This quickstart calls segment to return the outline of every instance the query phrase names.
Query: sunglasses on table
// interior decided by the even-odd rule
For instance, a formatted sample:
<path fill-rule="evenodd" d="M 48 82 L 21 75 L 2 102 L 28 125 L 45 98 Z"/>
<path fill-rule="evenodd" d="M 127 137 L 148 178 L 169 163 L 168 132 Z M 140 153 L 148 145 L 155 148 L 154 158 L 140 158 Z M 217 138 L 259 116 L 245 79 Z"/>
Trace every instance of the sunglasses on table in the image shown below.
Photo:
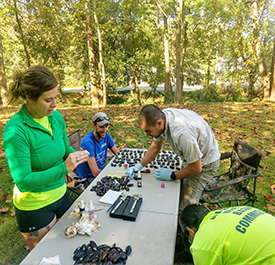
<path fill-rule="evenodd" d="M 105 117 L 100 117 L 95 120 L 94 123 L 100 122 L 104 120 L 104 119 L 108 121 L 109 121 L 109 117 L 107 116 L 103 116 Z"/>

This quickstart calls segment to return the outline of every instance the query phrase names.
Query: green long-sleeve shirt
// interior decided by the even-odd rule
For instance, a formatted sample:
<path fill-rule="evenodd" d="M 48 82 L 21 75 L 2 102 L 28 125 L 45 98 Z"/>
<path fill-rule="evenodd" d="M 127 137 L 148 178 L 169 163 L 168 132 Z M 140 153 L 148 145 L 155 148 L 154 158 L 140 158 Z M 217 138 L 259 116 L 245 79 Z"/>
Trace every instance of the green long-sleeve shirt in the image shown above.
<path fill-rule="evenodd" d="M 27 110 L 25 104 L 24 104 L 19 112 L 15 114 L 5 126 L 3 138 L 5 153 L 7 159 L 11 174 L 16 185 L 20 192 L 26 192 L 39 193 L 53 190 L 59 188 L 64 185 L 65 181 L 64 176 L 68 173 L 64 162 L 70 153 L 76 151 L 70 147 L 67 136 L 65 123 L 61 114 L 56 110 L 48 117 L 52 128 L 52 135 L 41 125 L 33 119 Z"/>

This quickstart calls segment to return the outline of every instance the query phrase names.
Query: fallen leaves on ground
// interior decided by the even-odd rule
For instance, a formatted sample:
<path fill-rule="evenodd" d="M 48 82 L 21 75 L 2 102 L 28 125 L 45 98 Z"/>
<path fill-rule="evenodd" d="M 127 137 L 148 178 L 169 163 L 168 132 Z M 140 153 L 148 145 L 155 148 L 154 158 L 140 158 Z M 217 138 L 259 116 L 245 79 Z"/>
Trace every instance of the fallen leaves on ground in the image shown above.
<path fill-rule="evenodd" d="M 257 182 L 261 182 L 264 181 L 264 175 L 262 175 L 257 178 Z"/>
<path fill-rule="evenodd" d="M 12 201 L 12 195 L 5 192 L 2 196 L 2 200 L 6 202 L 7 203 L 11 203 Z"/>
<path fill-rule="evenodd" d="M 268 203 L 267 206 L 267 208 L 270 212 L 275 213 L 275 206 L 271 205 L 273 204 Z"/>
<path fill-rule="evenodd" d="M 10 209 L 10 213 L 11 211 L 10 216 L 14 217 L 15 215 L 15 207 L 14 207 Z"/>
<path fill-rule="evenodd" d="M 275 205 L 275 198 L 274 197 L 270 195 L 266 195 L 265 197 L 267 202 L 269 202 L 274 205 Z"/>
<path fill-rule="evenodd" d="M 4 214 L 8 212 L 9 210 L 9 208 L 7 207 L 3 207 L 5 208 L 0 208 L 0 213 Z"/>

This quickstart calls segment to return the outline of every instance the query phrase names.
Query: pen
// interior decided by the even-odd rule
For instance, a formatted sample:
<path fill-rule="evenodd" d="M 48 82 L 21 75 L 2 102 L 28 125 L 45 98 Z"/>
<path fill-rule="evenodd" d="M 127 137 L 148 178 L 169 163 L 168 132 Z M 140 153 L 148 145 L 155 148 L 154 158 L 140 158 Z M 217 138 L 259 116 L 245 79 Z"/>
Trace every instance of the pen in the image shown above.
<path fill-rule="evenodd" d="M 110 209 L 114 206 L 115 202 L 107 209 L 106 213 L 107 211 L 108 213 Z"/>

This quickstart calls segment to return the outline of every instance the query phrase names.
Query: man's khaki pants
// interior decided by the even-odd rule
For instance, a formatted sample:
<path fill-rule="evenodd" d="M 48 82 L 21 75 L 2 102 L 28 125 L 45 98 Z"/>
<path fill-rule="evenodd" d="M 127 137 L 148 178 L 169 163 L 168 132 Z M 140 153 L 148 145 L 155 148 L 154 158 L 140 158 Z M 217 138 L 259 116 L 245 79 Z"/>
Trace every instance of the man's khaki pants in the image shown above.
<path fill-rule="evenodd" d="M 219 167 L 220 163 L 220 159 L 218 159 L 218 160 L 202 167 L 202 172 L 199 174 L 182 180 L 181 189 L 179 208 L 179 217 L 181 212 L 187 205 L 194 204 L 198 204 L 203 191 L 206 185 L 215 175 Z"/>

